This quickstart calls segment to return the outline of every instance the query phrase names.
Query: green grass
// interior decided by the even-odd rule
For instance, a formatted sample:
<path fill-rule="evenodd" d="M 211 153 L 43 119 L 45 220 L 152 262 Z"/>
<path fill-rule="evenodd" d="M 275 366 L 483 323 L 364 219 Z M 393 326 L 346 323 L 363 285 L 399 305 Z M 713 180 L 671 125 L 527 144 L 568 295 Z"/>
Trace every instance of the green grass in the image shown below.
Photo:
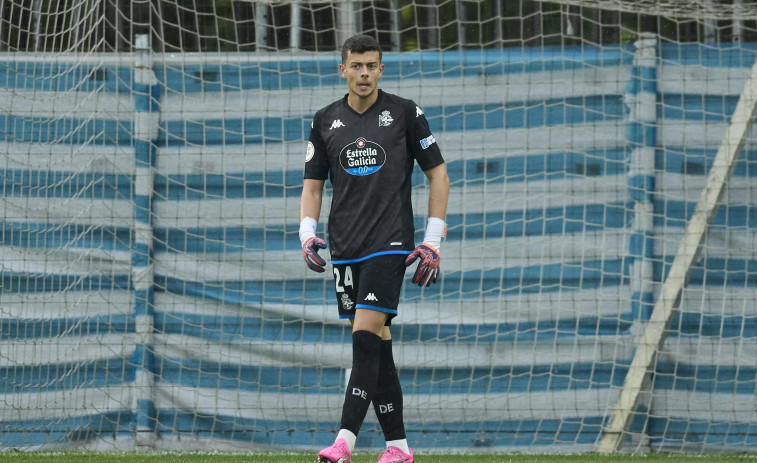
<path fill-rule="evenodd" d="M 232 453 L 216 452 L 204 453 L 200 452 L 186 453 L 169 452 L 165 453 L 147 453 L 129 452 L 109 453 L 68 451 L 62 452 L 28 452 L 2 451 L 0 455 L 0 462 L 17 463 L 207 463 L 315 463 L 315 453 Z M 664 454 L 629 455 L 627 454 L 608 456 L 593 454 L 561 455 L 483 454 L 466 455 L 456 454 L 423 454 L 419 452 L 414 459 L 420 463 L 614 463 L 626 462 L 663 463 L 697 462 L 706 463 L 727 463 L 736 462 L 757 463 L 757 454 L 692 455 Z M 353 457 L 352 463 L 376 463 L 377 453 L 357 452 Z"/>

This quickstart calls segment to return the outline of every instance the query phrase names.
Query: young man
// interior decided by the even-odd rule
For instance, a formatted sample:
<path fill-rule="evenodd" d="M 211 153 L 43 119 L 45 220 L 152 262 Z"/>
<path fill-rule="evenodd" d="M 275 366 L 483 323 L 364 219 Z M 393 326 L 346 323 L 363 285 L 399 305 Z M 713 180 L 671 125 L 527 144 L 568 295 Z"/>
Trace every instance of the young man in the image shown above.
<path fill-rule="evenodd" d="M 307 150 L 300 210 L 300 236 L 305 263 L 314 271 L 325 272 L 326 261 L 317 253 L 328 246 L 315 232 L 320 213 L 323 187 L 327 177 L 332 181 L 333 195 L 328 222 L 328 233 L 339 315 L 352 322 L 353 362 L 342 411 L 341 426 L 334 444 L 319 453 L 319 462 L 349 463 L 358 432 L 372 402 L 387 443 L 387 450 L 379 459 L 379 463 L 413 463 L 413 455 L 407 443 L 404 426 L 402 391 L 393 358 L 389 326 L 396 315 L 405 268 L 420 258 L 413 280 L 418 285 L 427 286 L 435 282 L 439 271 L 439 246 L 446 229 L 445 220 L 449 188 L 449 180 L 443 159 L 423 113 L 414 102 L 384 92 L 377 87 L 384 69 L 380 46 L 371 36 L 357 35 L 345 40 L 339 69 L 349 88 L 345 97 L 319 110 L 314 116 Z M 411 174 L 416 160 L 429 179 L 428 220 L 424 242 L 415 248 L 411 187 Z"/>

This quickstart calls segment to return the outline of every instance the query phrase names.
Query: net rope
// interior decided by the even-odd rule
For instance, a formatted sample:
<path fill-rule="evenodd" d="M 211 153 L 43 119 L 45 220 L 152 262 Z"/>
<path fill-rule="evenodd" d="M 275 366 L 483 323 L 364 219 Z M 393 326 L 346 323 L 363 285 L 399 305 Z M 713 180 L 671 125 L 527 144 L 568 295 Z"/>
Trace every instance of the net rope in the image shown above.
<path fill-rule="evenodd" d="M 750 1 L 719 2 L 711 0 L 597 0 L 536 0 L 545 3 L 559 4 L 571 7 L 582 7 L 613 11 L 659 16 L 681 19 L 744 20 L 752 20 L 757 19 L 757 3 Z"/>

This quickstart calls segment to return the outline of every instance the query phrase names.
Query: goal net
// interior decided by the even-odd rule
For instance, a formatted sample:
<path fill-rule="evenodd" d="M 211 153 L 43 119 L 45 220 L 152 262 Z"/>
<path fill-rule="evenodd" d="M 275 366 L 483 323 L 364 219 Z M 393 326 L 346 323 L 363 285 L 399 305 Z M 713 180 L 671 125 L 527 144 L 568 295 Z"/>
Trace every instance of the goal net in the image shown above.
<path fill-rule="evenodd" d="M 0 0 L 0 169 L 2 241 L 0 245 L 0 449 L 317 450 L 334 441 L 351 360 L 350 329 L 336 314 L 333 278 L 306 270 L 298 237 L 298 209 L 306 142 L 314 112 L 347 92 L 338 70 L 340 43 L 357 31 L 375 36 L 384 48 L 383 90 L 415 100 L 423 110 L 445 158 L 451 182 L 447 235 L 441 246 L 441 280 L 423 291 L 407 280 L 392 328 L 410 446 L 419 451 L 494 452 L 594 452 L 609 432 L 653 313 L 721 152 L 732 152 L 718 197 L 679 292 L 625 413 L 617 446 L 621 451 L 734 452 L 757 451 L 757 182 L 757 148 L 748 119 L 738 139 L 730 139 L 757 54 L 757 4 L 750 1 L 475 1 L 259 2 L 228 0 Z M 424 236 L 427 189 L 423 172 L 414 172 L 416 240 Z M 371 410 L 356 443 L 359 449 L 382 449 L 385 440 Z M 327 187 L 318 233 L 325 237 L 330 194 Z"/>

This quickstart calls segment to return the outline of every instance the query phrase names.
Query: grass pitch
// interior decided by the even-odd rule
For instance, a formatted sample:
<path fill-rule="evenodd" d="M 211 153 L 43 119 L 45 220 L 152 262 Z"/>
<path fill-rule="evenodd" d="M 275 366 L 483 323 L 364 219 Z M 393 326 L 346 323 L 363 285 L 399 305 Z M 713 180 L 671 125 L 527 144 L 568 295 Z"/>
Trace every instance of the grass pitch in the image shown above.
<path fill-rule="evenodd" d="M 183 463 L 315 463 L 315 453 L 145 453 L 133 452 L 111 453 L 66 451 L 67 452 L 28 452 L 4 451 L 0 454 L 0 462 L 5 463 Z M 680 463 L 684 462 L 719 463 L 757 463 L 757 454 L 730 454 L 698 455 L 658 454 L 632 455 L 626 454 L 609 456 L 594 454 L 562 455 L 480 454 L 436 454 L 424 455 L 420 452 L 414 459 L 420 463 L 618 463 L 622 462 L 635 463 Z M 377 458 L 376 453 L 357 452 L 352 459 L 352 463 L 375 463 Z"/>

